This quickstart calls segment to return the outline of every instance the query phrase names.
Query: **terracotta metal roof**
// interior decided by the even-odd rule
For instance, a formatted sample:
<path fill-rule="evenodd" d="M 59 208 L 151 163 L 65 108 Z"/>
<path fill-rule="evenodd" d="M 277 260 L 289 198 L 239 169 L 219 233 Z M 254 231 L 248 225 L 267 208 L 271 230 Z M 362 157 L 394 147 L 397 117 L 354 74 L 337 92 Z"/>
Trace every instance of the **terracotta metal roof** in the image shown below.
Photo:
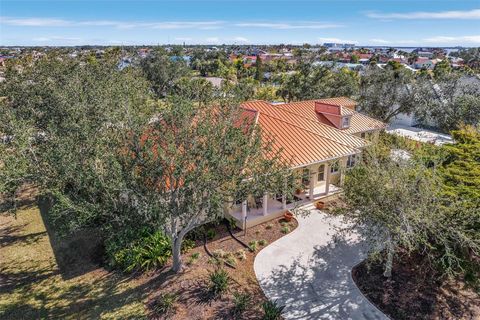
<path fill-rule="evenodd" d="M 320 99 L 314 100 L 317 101 L 329 104 L 342 106 L 355 110 L 355 108 L 357 104 L 357 102 L 347 97 L 333 97 L 335 98 L 330 98 Z"/>
<path fill-rule="evenodd" d="M 344 105 L 339 104 L 335 104 L 334 100 L 338 99 L 337 103 L 341 101 L 348 102 L 349 99 L 351 104 L 356 102 L 348 98 L 340 97 L 342 98 L 337 98 L 325 99 L 302 101 L 278 105 L 274 106 L 295 113 L 311 120 L 319 121 L 327 125 L 331 125 L 330 121 L 320 114 L 315 111 L 315 101 L 341 106 L 341 115 L 351 115 L 350 127 L 346 129 L 342 129 L 341 131 L 349 134 L 379 130 L 386 128 L 386 125 L 382 122 L 357 112 Z"/>
<path fill-rule="evenodd" d="M 284 160 L 291 161 L 292 167 L 298 167 L 325 160 L 342 157 L 360 152 L 360 148 L 365 147 L 368 143 L 367 141 L 358 137 L 319 121 L 314 108 L 314 100 L 285 105 L 273 105 L 264 101 L 252 101 L 241 104 L 246 112 L 256 111 L 257 115 L 256 118 L 266 139 L 270 138 L 274 138 L 274 148 L 283 151 Z M 312 112 L 307 112 L 306 106 L 311 107 Z M 293 105 L 292 109 L 289 108 Z"/>

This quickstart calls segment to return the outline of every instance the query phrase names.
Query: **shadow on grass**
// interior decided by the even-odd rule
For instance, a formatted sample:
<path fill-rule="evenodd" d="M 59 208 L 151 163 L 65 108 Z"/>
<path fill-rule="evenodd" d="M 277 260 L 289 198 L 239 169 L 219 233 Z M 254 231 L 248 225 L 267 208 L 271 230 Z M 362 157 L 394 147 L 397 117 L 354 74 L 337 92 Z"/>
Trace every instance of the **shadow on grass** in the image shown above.
<path fill-rule="evenodd" d="M 44 198 L 38 199 L 38 205 L 43 222 L 44 223 L 60 274 L 64 280 L 72 279 L 97 269 L 102 265 L 104 257 L 104 252 L 101 233 L 96 229 L 83 230 L 71 235 L 64 237 L 60 237 L 56 234 L 48 216 L 48 211 L 50 207 L 49 201 Z"/>

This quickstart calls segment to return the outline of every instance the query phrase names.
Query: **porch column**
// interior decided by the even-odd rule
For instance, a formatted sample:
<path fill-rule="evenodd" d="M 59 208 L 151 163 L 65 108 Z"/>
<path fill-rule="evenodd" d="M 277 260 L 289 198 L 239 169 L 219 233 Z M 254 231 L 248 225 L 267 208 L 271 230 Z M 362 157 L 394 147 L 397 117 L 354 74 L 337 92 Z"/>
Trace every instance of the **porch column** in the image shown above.
<path fill-rule="evenodd" d="M 286 200 L 286 196 L 284 193 L 282 196 L 282 209 L 285 210 L 286 210 L 287 205 Z"/>
<path fill-rule="evenodd" d="M 329 163 L 326 163 L 325 168 L 325 193 L 327 196 L 329 192 L 330 178 L 330 167 Z"/>
<path fill-rule="evenodd" d="M 263 197 L 263 214 L 264 216 L 268 214 L 267 213 L 268 207 L 267 209 L 268 203 L 268 195 L 266 192 Z"/>
<path fill-rule="evenodd" d="M 242 203 L 242 216 L 241 214 L 242 218 L 241 225 L 245 226 L 244 227 L 244 229 L 246 229 L 246 225 L 247 209 L 247 200 L 244 200 Z"/>
<path fill-rule="evenodd" d="M 340 163 L 339 161 L 340 167 L 340 176 L 339 185 L 342 186 L 343 186 L 345 176 L 346 164 L 346 163 L 345 159 L 341 159 Z"/>
<path fill-rule="evenodd" d="M 313 172 L 310 172 L 310 176 L 309 191 L 309 198 L 312 199 L 313 199 L 314 193 L 314 181 L 315 177 Z"/>

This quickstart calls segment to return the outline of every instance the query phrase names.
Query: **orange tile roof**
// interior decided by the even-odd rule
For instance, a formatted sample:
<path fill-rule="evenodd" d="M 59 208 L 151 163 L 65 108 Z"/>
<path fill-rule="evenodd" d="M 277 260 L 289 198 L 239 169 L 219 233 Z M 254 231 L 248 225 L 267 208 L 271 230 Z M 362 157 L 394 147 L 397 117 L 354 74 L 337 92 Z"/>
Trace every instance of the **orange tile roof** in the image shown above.
<path fill-rule="evenodd" d="M 339 158 L 360 152 L 360 148 L 365 147 L 369 142 L 351 134 L 345 130 L 339 130 L 330 125 L 320 121 L 315 110 L 315 100 L 307 101 L 278 105 L 273 105 L 264 101 L 251 101 L 241 104 L 245 111 L 250 113 L 253 111 L 257 113 L 256 119 L 262 130 L 267 140 L 270 137 L 274 139 L 274 149 L 283 151 L 284 160 L 291 161 L 292 167 L 299 167 L 329 159 Z M 352 121 L 356 113 L 352 110 Z"/>

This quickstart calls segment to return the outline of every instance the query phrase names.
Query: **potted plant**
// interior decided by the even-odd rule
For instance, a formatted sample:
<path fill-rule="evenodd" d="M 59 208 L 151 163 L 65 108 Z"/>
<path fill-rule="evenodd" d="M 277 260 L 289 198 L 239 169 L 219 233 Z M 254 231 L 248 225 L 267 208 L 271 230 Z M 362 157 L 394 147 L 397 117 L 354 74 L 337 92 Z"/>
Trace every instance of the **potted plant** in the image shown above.
<path fill-rule="evenodd" d="M 325 209 L 325 202 L 321 201 L 317 201 L 315 204 L 316 208 L 320 210 Z"/>
<path fill-rule="evenodd" d="M 289 211 L 286 211 L 284 215 L 284 219 L 286 222 L 290 222 L 293 218 L 293 213 Z"/>

